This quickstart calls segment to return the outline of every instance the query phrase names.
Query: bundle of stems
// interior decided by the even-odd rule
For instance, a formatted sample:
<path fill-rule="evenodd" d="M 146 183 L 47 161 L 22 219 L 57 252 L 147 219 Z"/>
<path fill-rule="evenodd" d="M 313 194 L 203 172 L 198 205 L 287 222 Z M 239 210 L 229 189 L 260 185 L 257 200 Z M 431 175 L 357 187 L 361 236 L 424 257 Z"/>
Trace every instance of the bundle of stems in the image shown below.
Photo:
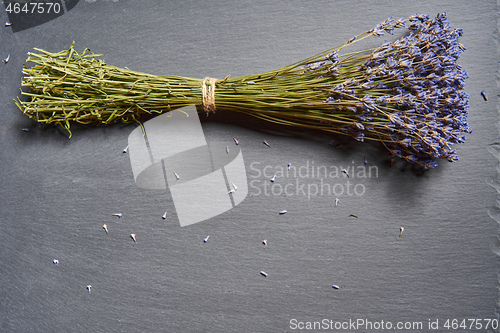
<path fill-rule="evenodd" d="M 394 28 L 405 28 L 406 20 L 389 18 L 370 30 L 355 36 L 342 45 L 282 68 L 263 73 L 219 80 L 208 78 L 202 79 L 173 76 L 155 76 L 109 65 L 88 49 L 80 53 L 74 51 L 74 42 L 69 49 L 54 54 L 37 48 L 38 53 L 30 53 L 27 62 L 34 63 L 31 67 L 24 66 L 22 86 L 30 89 L 20 92 L 27 96 L 26 100 L 17 99 L 16 103 L 25 115 L 43 123 L 61 125 L 69 131 L 71 123 L 89 124 L 94 123 L 109 124 L 118 121 L 126 123 L 138 121 L 141 115 L 168 112 L 187 105 L 202 105 L 207 114 L 219 109 L 241 112 L 275 123 L 348 135 L 359 141 L 370 140 L 382 142 L 393 157 L 401 157 L 426 169 L 437 165 L 435 159 L 448 159 L 451 163 L 458 160 L 453 144 L 466 141 L 464 133 L 472 133 L 467 121 L 469 95 L 463 91 L 467 74 L 456 61 L 465 48 L 458 40 L 463 30 L 450 28 L 446 14 L 439 14 L 433 19 L 421 14 L 409 16 L 409 34 L 392 42 L 384 42 L 380 47 L 359 51 L 340 53 L 343 49 L 372 35 L 393 34 Z"/>

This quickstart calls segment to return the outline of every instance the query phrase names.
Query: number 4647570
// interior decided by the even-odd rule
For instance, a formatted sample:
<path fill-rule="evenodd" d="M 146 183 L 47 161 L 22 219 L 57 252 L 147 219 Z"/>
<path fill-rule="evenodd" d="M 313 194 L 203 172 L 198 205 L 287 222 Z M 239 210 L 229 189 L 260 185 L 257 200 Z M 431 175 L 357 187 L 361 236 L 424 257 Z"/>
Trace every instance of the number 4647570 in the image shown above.
<path fill-rule="evenodd" d="M 444 328 L 449 329 L 455 330 L 460 329 L 467 329 L 472 330 L 487 329 L 491 328 L 496 330 L 499 326 L 499 321 L 496 319 L 490 320 L 492 319 L 463 319 L 461 322 L 457 319 L 447 319 L 443 326 Z"/>
<path fill-rule="evenodd" d="M 34 2 L 19 4 L 21 3 L 12 2 L 7 5 L 6 10 L 8 13 L 12 13 L 17 14 L 22 13 L 29 14 L 58 13 L 61 11 L 61 7 L 60 3 L 42 2 Z"/>

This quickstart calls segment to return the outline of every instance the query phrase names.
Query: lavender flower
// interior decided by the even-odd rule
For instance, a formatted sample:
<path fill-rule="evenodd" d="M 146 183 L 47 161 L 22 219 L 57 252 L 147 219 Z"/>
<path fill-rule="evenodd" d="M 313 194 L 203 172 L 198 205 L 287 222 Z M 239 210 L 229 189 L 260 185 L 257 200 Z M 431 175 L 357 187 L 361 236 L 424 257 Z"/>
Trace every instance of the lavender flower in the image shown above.
<path fill-rule="evenodd" d="M 343 117 L 357 118 L 355 122 L 336 125 L 338 131 L 349 135 L 359 141 L 369 139 L 381 141 L 389 149 L 391 156 L 403 158 L 409 162 L 418 164 L 425 169 L 437 166 L 435 159 L 446 159 L 451 162 L 458 161 L 456 151 L 450 148 L 453 144 L 464 142 L 467 138 L 461 133 L 472 133 L 471 128 L 467 125 L 468 103 L 469 95 L 462 91 L 468 75 L 457 63 L 461 51 L 465 49 L 457 40 L 462 34 L 462 29 L 451 29 L 445 14 L 439 14 L 432 20 L 426 15 L 410 15 L 411 31 L 409 36 L 403 37 L 389 45 L 385 44 L 371 51 L 369 56 L 358 62 L 358 71 L 352 73 L 359 82 L 353 93 L 346 96 L 345 81 L 337 81 L 325 101 L 330 102 L 334 97 L 338 101 L 331 107 L 343 113 Z M 371 33 L 376 34 L 391 24 L 389 20 L 378 25 Z M 343 105 L 354 105 L 359 114 L 346 114 Z M 403 26 L 405 22 L 401 19 L 397 21 L 396 27 Z"/>

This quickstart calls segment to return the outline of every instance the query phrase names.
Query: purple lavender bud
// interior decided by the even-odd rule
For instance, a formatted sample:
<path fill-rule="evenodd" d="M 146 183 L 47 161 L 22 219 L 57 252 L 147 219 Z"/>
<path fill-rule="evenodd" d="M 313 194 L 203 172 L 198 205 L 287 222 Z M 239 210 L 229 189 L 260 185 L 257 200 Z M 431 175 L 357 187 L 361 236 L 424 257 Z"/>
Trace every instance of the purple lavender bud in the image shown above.
<path fill-rule="evenodd" d="M 370 82 L 366 82 L 361 85 L 361 89 L 362 88 L 366 90 L 368 90 L 372 88 L 374 87 L 369 85 L 369 84 L 374 82 L 372 81 L 368 81 Z"/>
<path fill-rule="evenodd" d="M 387 98 L 391 98 L 390 97 L 389 95 L 384 95 L 382 96 L 381 96 L 376 99 L 376 103 L 380 105 L 386 105 L 387 103 Z"/>
<path fill-rule="evenodd" d="M 398 62 L 398 66 L 400 67 L 404 67 L 408 68 L 411 67 L 411 61 L 408 59 L 400 59 Z"/>
<path fill-rule="evenodd" d="M 377 28 L 372 29 L 370 32 L 375 36 L 382 36 L 384 34 L 382 30 L 381 30 L 376 27 Z"/>
<path fill-rule="evenodd" d="M 393 35 L 394 27 L 388 27 L 383 29 L 385 30 L 385 31 L 390 34 Z"/>
<path fill-rule="evenodd" d="M 330 75 L 336 77 L 340 75 L 340 73 L 338 67 L 333 66 L 329 68 L 327 72 Z"/>
<path fill-rule="evenodd" d="M 397 63 L 392 56 L 391 56 L 386 59 L 386 63 L 385 64 L 386 68 L 390 69 L 394 68 L 398 65 Z"/>
<path fill-rule="evenodd" d="M 338 51 L 336 51 L 338 50 L 334 51 L 326 56 L 327 59 L 335 63 L 336 62 L 338 62 Z"/>
<path fill-rule="evenodd" d="M 362 130 L 364 130 L 365 129 L 363 125 L 361 123 L 355 122 L 354 121 L 354 125 L 357 129 Z"/>
<path fill-rule="evenodd" d="M 402 140 L 401 139 L 401 144 L 405 146 L 406 147 L 410 147 L 411 143 L 411 139 L 410 138 L 406 138 Z"/>
<path fill-rule="evenodd" d="M 414 22 L 418 20 L 418 16 L 417 14 L 413 14 L 415 15 L 411 15 L 409 18 L 409 21 L 412 22 Z"/>
<path fill-rule="evenodd" d="M 362 99 L 361 97 L 361 101 L 367 104 L 373 104 L 375 101 L 371 95 L 365 95 Z"/>
<path fill-rule="evenodd" d="M 423 23 L 429 20 L 429 15 L 419 14 L 418 13 L 417 18 Z"/>
<path fill-rule="evenodd" d="M 354 139 L 360 142 L 364 142 L 364 133 L 357 133 L 354 137 Z"/>
<path fill-rule="evenodd" d="M 402 18 L 398 19 L 395 23 L 395 27 L 400 28 L 404 28 L 405 26 L 405 20 Z"/>

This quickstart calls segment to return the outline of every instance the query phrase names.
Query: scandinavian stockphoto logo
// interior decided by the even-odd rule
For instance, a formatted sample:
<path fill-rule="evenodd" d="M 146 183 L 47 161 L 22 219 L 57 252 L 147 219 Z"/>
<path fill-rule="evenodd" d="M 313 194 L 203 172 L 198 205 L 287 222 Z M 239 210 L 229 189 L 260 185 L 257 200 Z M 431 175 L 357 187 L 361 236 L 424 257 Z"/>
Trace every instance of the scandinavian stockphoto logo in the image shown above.
<path fill-rule="evenodd" d="M 160 115 L 144 123 L 144 133 L 141 127 L 136 128 L 128 137 L 129 153 L 132 169 L 136 183 L 140 188 L 166 190 L 168 184 L 181 227 L 197 223 L 223 213 L 235 207 L 245 199 L 248 193 L 248 186 L 244 160 L 239 146 L 234 144 L 229 147 L 227 143 L 215 143 L 206 141 L 195 106 L 192 105 Z"/>

